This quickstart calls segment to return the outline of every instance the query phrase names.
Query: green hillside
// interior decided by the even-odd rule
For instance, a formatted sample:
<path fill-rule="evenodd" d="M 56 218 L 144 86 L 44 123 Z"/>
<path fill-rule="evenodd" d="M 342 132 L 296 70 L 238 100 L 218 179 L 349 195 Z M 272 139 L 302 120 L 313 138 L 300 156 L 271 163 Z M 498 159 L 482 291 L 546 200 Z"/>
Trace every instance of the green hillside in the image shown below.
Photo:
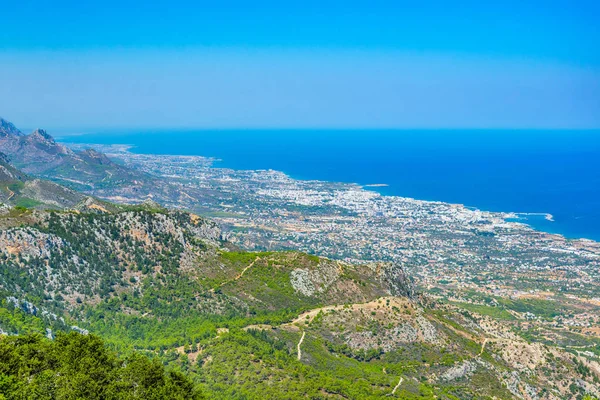
<path fill-rule="evenodd" d="M 579 398 L 598 384 L 598 378 L 587 363 L 575 354 L 541 343 L 529 342 L 511 329 L 506 312 L 482 312 L 483 308 L 444 304 L 415 293 L 411 282 L 400 266 L 391 264 L 353 265 L 296 252 L 243 252 L 227 243 L 214 223 L 189 213 L 165 210 L 155 205 L 104 207 L 100 202 L 72 211 L 11 212 L 12 227 L 0 231 L 0 329 L 9 334 L 39 334 L 62 339 L 61 332 L 91 333 L 103 338 L 109 348 L 124 357 L 139 354 L 190 378 L 195 389 L 211 398 L 384 398 L 518 398 L 523 390 L 565 392 Z M 36 346 L 53 346 L 60 342 L 37 339 Z M 4 343 L 13 345 L 20 340 L 9 336 Z M 10 373 L 4 372 L 4 380 L 12 380 Z"/>

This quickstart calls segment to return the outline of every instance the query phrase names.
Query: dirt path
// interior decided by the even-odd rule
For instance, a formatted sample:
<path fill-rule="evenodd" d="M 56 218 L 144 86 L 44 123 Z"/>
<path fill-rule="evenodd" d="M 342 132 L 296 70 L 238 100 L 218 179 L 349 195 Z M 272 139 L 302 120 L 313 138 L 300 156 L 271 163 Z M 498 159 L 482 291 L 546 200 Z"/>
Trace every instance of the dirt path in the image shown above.
<path fill-rule="evenodd" d="M 479 356 L 481 356 L 483 353 L 485 349 L 485 345 L 486 345 L 488 341 L 488 337 L 487 339 L 486 337 L 482 343 L 481 349 L 478 355 Z"/>
<path fill-rule="evenodd" d="M 301 360 L 302 353 L 301 350 L 301 345 L 305 337 L 305 331 L 303 331 L 302 335 L 299 342 L 297 346 L 297 359 L 300 360 Z"/>
<path fill-rule="evenodd" d="M 348 306 L 343 304 L 341 305 L 335 305 L 327 306 L 306 311 L 290 322 L 281 325 L 282 327 L 291 326 L 299 323 L 310 322 L 321 312 L 325 313 L 334 310 L 339 311 L 348 308 Z M 350 306 L 349 310 L 359 310 L 372 311 L 386 304 L 386 301 L 391 301 L 390 306 L 396 305 L 397 306 L 405 304 L 405 301 L 399 298 L 389 296 L 391 297 L 384 297 L 365 303 L 355 303 Z"/>
<path fill-rule="evenodd" d="M 403 381 L 403 377 L 400 377 L 398 384 L 394 387 L 392 391 L 388 396 L 394 395 L 397 389 L 399 388 Z"/>
<path fill-rule="evenodd" d="M 232 280 L 228 282 L 232 282 L 236 281 L 242 277 L 243 277 L 244 273 L 253 266 L 259 259 L 260 261 L 260 257 L 258 257 L 253 261 L 241 271 L 241 273 L 236 276 L 233 280 Z"/>
<path fill-rule="evenodd" d="M 14 193 L 7 185 L 6 189 L 7 189 L 9 193 L 9 197 L 6 199 L 9 200 L 15 195 L 15 191 Z"/>
<path fill-rule="evenodd" d="M 262 258 L 258 257 L 255 259 L 247 266 L 235 277 L 220 284 L 218 287 L 219 288 L 225 285 L 236 281 L 243 277 L 243 276 L 247 270 L 254 266 L 255 263 L 261 259 Z M 210 292 L 214 292 L 216 290 L 211 288 Z"/>

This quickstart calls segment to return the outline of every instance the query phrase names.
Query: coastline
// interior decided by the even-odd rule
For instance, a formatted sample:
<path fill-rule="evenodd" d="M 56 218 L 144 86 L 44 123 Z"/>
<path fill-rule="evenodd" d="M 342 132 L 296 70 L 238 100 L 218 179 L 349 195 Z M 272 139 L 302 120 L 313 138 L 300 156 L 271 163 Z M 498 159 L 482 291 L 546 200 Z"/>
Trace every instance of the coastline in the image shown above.
<path fill-rule="evenodd" d="M 584 240 L 600 242 L 600 237 L 587 237 L 566 231 L 562 227 L 553 214 L 545 212 L 521 212 L 507 211 L 489 210 L 476 206 L 472 206 L 461 203 L 454 203 L 441 200 L 424 199 L 402 196 L 386 193 L 380 189 L 389 187 L 389 185 L 363 185 L 355 183 L 356 185 L 360 186 L 366 190 L 374 191 L 383 196 L 395 197 L 425 202 L 440 203 L 463 207 L 472 211 L 481 211 L 496 214 L 502 214 L 506 215 L 505 221 L 524 225 L 536 231 L 554 235 L 558 235 L 569 240 Z"/>
<path fill-rule="evenodd" d="M 427 199 L 400 195 L 390 192 L 391 185 L 386 183 L 372 183 L 364 184 L 353 182 L 338 181 L 315 179 L 310 179 L 295 176 L 284 171 L 270 169 L 270 171 L 276 171 L 286 175 L 291 179 L 299 181 L 318 182 L 326 184 L 344 184 L 355 185 L 363 190 L 376 192 L 382 196 L 399 198 L 432 203 L 441 203 L 463 207 L 467 209 L 487 212 L 500 215 L 511 215 L 505 219 L 509 222 L 524 224 L 534 230 L 555 235 L 559 235 L 567 239 L 580 239 L 598 241 L 600 238 L 588 237 L 570 232 L 557 222 L 553 214 L 545 212 L 522 212 L 506 211 L 476 206 L 467 206 L 466 204 L 441 200 Z M 130 154 L 149 157 L 175 157 L 189 160 L 194 159 L 203 160 L 207 168 L 222 169 L 228 169 L 236 171 L 264 171 L 268 169 L 239 169 L 227 167 L 224 160 L 219 158 L 199 155 L 159 154 L 136 152 L 137 145 L 133 144 L 119 144 L 115 143 L 107 144 L 62 142 L 67 146 L 76 148 L 95 147 L 108 154 L 116 156 Z M 226 165 L 221 166 L 215 163 L 221 163 Z M 69 138 L 63 137 L 63 140 Z"/>

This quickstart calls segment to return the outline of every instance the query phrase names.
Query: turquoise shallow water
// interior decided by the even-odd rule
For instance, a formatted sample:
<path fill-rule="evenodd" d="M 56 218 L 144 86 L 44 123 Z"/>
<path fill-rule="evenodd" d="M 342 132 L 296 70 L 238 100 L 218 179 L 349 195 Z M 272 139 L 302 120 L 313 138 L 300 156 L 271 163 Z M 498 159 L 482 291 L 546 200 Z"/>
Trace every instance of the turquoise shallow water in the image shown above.
<path fill-rule="evenodd" d="M 132 151 L 140 153 L 197 155 L 217 157 L 222 160 L 215 165 L 237 169 L 272 169 L 284 171 L 295 178 L 389 185 L 384 187 L 370 188 L 384 194 L 459 203 L 492 211 L 506 211 L 552 213 L 556 222 L 550 222 L 541 217 L 531 217 L 526 221 L 538 229 L 576 238 L 581 237 L 600 240 L 600 131 L 570 131 L 398 130 L 377 131 L 361 130 L 243 130 L 157 131 L 101 132 L 60 138 L 63 142 L 117 144 L 130 144 L 135 146 Z"/>

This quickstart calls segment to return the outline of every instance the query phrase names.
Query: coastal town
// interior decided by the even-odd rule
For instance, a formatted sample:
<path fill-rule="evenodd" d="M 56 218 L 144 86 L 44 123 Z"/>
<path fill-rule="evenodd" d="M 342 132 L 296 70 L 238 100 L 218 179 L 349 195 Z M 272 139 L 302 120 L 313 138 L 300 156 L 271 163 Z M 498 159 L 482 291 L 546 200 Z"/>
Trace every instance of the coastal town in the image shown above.
<path fill-rule="evenodd" d="M 249 171 L 218 168 L 218 160 L 195 156 L 175 156 L 136 154 L 128 151 L 127 146 L 99 146 L 112 158 L 132 168 L 166 178 L 180 187 L 182 193 L 204 193 L 203 201 L 183 195 L 174 206 L 189 209 L 210 217 L 221 224 L 231 242 L 250 250 L 272 250 L 293 249 L 344 261 L 361 263 L 392 262 L 399 263 L 409 271 L 422 289 L 437 296 L 474 302 L 493 302 L 499 299 L 531 299 L 573 304 L 579 309 L 578 318 L 570 319 L 563 314 L 560 324 L 584 327 L 597 325 L 593 311 L 586 319 L 587 312 L 600 306 L 600 243 L 588 240 L 567 240 L 563 236 L 536 231 L 521 221 L 523 217 L 513 213 L 487 212 L 460 205 L 383 195 L 355 184 L 296 180 L 281 172 L 271 170 Z"/>

